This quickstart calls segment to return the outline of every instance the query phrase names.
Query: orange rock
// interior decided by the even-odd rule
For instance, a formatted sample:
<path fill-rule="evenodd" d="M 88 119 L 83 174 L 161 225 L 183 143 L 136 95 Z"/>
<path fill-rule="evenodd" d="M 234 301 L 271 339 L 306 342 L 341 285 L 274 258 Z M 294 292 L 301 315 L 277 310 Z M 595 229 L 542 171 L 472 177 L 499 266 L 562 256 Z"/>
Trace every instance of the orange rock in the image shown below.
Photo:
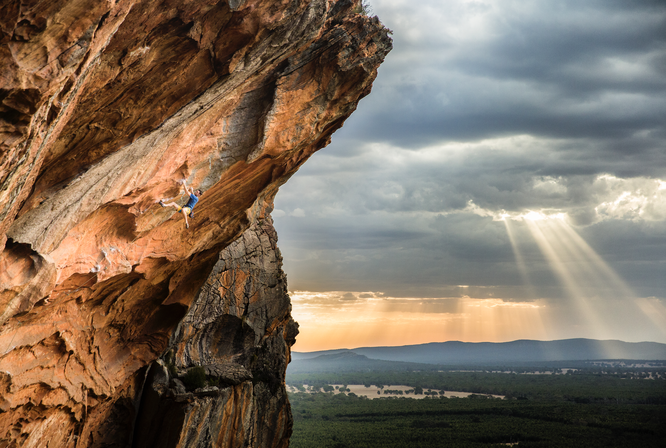
<path fill-rule="evenodd" d="M 85 0 L 41 0 L 26 5 L 15 0 L 3 8 L 0 23 L 0 254 L 0 446 L 43 447 L 48 443 L 63 447 L 126 446 L 131 437 L 155 440 L 151 403 L 171 403 L 165 410 L 183 421 L 208 422 L 173 429 L 167 446 L 186 446 L 207 431 L 219 434 L 218 446 L 240 446 L 251 437 L 262 446 L 287 446 L 292 421 L 284 388 L 284 372 L 296 334 L 269 215 L 277 189 L 308 157 L 325 145 L 370 89 L 379 65 L 392 45 L 379 20 L 352 13 L 352 0 L 295 0 L 276 2 L 253 0 L 163 0 L 100 2 Z M 173 396 L 172 371 L 165 387 L 157 380 L 169 352 L 179 372 L 200 364 L 226 381 L 215 393 L 187 391 L 182 397 L 196 409 L 188 414 Z M 204 191 L 188 230 L 181 215 L 156 203 L 164 197 L 183 203 L 182 180 Z M 242 261 L 253 256 L 248 247 L 271 248 L 251 266 Z M 280 294 L 266 294 L 267 285 L 281 284 Z M 153 390 L 157 401 L 140 404 Z"/>

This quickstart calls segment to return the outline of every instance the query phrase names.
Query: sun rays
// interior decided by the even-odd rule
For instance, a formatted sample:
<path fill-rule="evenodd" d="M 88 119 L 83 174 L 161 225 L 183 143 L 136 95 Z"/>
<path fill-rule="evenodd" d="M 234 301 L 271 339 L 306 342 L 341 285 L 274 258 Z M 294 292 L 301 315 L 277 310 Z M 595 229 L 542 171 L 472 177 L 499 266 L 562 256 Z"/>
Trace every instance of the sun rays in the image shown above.
<path fill-rule="evenodd" d="M 632 290 L 624 281 L 568 223 L 566 214 L 530 211 L 521 215 L 511 217 L 507 214 L 502 215 L 515 256 L 517 267 L 528 289 L 534 291 L 523 255 L 515 234 L 517 230 L 513 227 L 519 222 L 523 224 L 535 242 L 548 265 L 563 287 L 565 306 L 571 306 L 576 312 L 571 314 L 575 320 L 571 326 L 577 330 L 577 337 L 588 337 L 600 339 L 617 339 L 618 329 L 630 322 L 643 331 L 634 333 L 634 340 L 648 339 L 656 334 L 664 335 L 666 326 L 666 310 L 660 301 L 636 297 Z"/>
<path fill-rule="evenodd" d="M 666 307 L 660 299 L 653 297 L 639 298 L 618 274 L 583 238 L 569 223 L 566 214 L 550 211 L 528 211 L 519 215 L 502 214 L 495 222 L 502 220 L 514 255 L 516 271 L 522 283 L 503 290 L 498 286 L 453 285 L 448 287 L 446 296 L 437 298 L 389 297 L 380 292 L 327 291 L 329 292 L 291 291 L 294 318 L 300 323 L 300 334 L 295 350 L 302 351 L 369 346 L 393 346 L 452 340 L 471 342 L 499 342 L 520 339 L 552 340 L 578 337 L 600 339 L 622 339 L 628 341 L 663 340 L 666 335 Z M 552 273 L 550 285 L 544 286 L 544 276 Z M 507 291 L 515 291 L 513 298 Z"/>

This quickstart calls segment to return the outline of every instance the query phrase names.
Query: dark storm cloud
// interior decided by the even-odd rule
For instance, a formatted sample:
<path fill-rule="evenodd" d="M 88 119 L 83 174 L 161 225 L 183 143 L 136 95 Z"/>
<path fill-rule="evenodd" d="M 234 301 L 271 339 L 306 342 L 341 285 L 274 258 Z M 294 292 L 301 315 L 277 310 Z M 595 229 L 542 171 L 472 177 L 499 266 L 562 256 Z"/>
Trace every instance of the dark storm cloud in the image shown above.
<path fill-rule="evenodd" d="M 487 5 L 459 2 L 426 1 L 418 4 L 425 14 L 440 9 L 440 15 L 418 16 L 423 22 L 404 18 L 416 16 L 411 2 L 375 1 L 375 11 L 394 32 L 395 48 L 381 69 L 375 88 L 363 117 L 350 123 L 346 138 L 364 141 L 387 141 L 404 147 L 415 148 L 445 140 L 466 140 L 518 134 L 526 134 L 556 138 L 628 139 L 622 147 L 597 146 L 598 151 L 649 152 L 660 146 L 652 138 L 634 135 L 641 131 L 664 134 L 666 105 L 666 7 L 658 2 L 571 1 L 567 2 L 491 2 Z M 468 31 L 450 32 L 457 26 L 468 26 Z"/>
<path fill-rule="evenodd" d="M 278 194 L 274 213 L 291 288 L 319 291 L 381 291 L 393 297 L 501 297 L 506 300 L 530 300 L 537 296 L 559 300 L 566 294 L 524 223 L 516 223 L 517 238 L 533 289 L 525 288 L 504 223 L 496 219 L 501 213 L 518 214 L 532 210 L 566 214 L 579 233 L 642 297 L 665 297 L 666 197 L 654 179 L 666 178 L 666 4 L 659 1 L 441 1 L 373 0 L 374 13 L 394 32 L 394 49 L 380 69 L 373 90 L 332 139 L 332 144 L 305 164 Z"/>
<path fill-rule="evenodd" d="M 387 216 L 383 219 L 374 215 L 363 217 L 331 216 L 302 219 L 287 217 L 277 218 L 281 247 L 289 247 L 289 256 L 285 258 L 285 268 L 288 273 L 290 285 L 297 289 L 324 290 L 381 291 L 392 297 L 449 297 L 470 293 L 449 285 L 469 284 L 475 286 L 499 285 L 498 288 L 520 285 L 521 279 L 516 269 L 511 246 L 503 226 L 476 215 L 456 215 L 427 217 L 409 213 L 409 219 L 402 220 Z M 539 259 L 540 266 L 535 265 L 532 270 L 544 283 L 553 284 L 554 280 L 543 260 Z M 477 297 L 491 294 L 497 290 L 474 291 Z M 408 238 L 402 238 L 401 227 L 410 229 Z M 526 248 L 526 253 L 535 252 L 535 247 Z M 382 231 L 386 227 L 397 229 L 393 232 Z"/>
<path fill-rule="evenodd" d="M 597 174 L 624 171 L 645 174 L 647 162 L 650 169 L 657 171 L 659 165 L 635 156 L 585 160 L 580 153 L 594 153 L 596 147 L 583 141 L 546 141 L 523 137 L 504 140 L 461 145 L 456 144 L 417 153 L 397 148 L 377 147 L 371 150 L 360 150 L 354 155 L 345 158 L 334 156 L 336 143 L 329 152 L 317 154 L 280 194 L 280 199 L 288 201 L 291 207 L 318 208 L 345 214 L 363 214 L 381 211 L 392 213 L 425 211 L 435 213 L 443 213 L 462 210 L 469 206 L 469 201 L 485 209 L 496 211 L 518 211 L 526 209 L 557 208 L 567 209 L 580 208 L 592 209 L 612 195 L 598 185 Z M 394 235 L 396 240 L 412 237 L 404 233 Z M 343 223 L 335 232 L 349 232 Z M 663 164 L 665 159 L 663 155 L 657 160 Z"/>

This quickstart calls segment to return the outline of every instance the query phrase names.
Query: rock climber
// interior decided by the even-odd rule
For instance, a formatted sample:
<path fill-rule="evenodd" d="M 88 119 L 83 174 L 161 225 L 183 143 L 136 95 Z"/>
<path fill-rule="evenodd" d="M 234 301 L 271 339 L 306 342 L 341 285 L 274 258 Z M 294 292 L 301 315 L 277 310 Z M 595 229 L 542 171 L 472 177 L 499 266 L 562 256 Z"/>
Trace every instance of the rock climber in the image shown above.
<path fill-rule="evenodd" d="M 163 200 L 158 201 L 162 207 L 173 206 L 177 211 L 182 213 L 186 224 L 186 228 L 189 229 L 188 214 L 191 218 L 195 218 L 192 211 L 202 193 L 200 189 L 195 190 L 193 191 L 189 189 L 187 185 L 183 182 L 184 189 L 189 196 L 189 199 L 185 206 L 183 207 L 174 202 L 165 203 Z"/>

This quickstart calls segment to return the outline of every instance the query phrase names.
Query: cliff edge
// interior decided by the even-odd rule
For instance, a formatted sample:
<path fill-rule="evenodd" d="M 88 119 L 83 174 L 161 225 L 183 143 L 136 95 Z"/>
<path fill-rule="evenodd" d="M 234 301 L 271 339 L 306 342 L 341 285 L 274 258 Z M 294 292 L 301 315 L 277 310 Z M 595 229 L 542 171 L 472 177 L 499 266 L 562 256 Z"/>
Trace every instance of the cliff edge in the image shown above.
<path fill-rule="evenodd" d="M 228 0 L 108 0 L 11 0 L 0 5 L 0 447 L 190 447 L 288 446 L 291 418 L 283 377 L 297 333 L 269 213 L 278 188 L 316 151 L 324 147 L 369 90 L 392 41 L 378 19 L 365 16 L 354 0 Z M 157 203 L 164 198 L 184 204 L 182 182 L 203 190 L 187 230 L 181 214 Z"/>

